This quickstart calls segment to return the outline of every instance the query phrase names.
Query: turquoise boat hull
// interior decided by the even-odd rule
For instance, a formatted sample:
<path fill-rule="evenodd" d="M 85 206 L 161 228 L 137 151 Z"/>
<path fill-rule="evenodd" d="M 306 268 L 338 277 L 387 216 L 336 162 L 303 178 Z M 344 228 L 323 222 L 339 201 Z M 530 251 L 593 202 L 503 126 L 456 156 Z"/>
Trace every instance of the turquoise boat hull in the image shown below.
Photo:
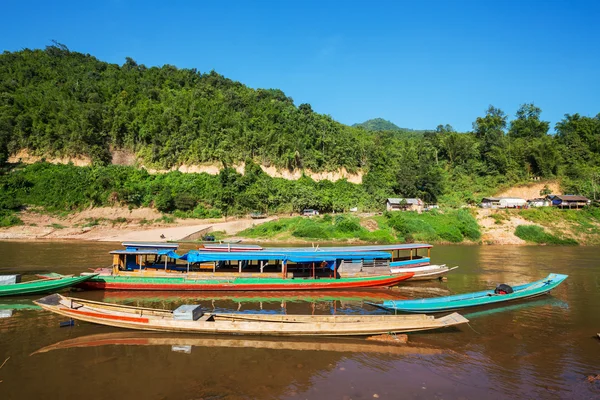
<path fill-rule="evenodd" d="M 569 275 L 556 274 L 552 273 L 542 280 L 513 287 L 513 293 L 509 294 L 495 294 L 493 290 L 442 297 L 408 300 L 397 300 L 385 301 L 380 304 L 369 303 L 375 306 L 386 309 L 390 311 L 395 311 L 415 313 L 431 313 L 452 311 L 469 307 L 489 305 L 539 296 L 548 293 L 562 283 Z"/>

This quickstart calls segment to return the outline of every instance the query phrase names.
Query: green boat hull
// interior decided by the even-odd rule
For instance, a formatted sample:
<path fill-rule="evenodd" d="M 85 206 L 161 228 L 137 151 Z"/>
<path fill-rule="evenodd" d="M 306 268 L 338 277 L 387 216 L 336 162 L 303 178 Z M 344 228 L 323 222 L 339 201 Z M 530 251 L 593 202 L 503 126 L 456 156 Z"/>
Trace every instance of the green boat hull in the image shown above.
<path fill-rule="evenodd" d="M 0 296 L 7 296 L 22 295 L 37 294 L 55 292 L 65 288 L 80 284 L 94 277 L 96 275 L 84 275 L 86 276 L 70 277 L 63 277 L 56 279 L 44 279 L 14 284 L 4 285 L 0 285 Z"/>
<path fill-rule="evenodd" d="M 275 290 L 279 291 L 298 290 L 329 290 L 361 288 L 390 287 L 410 278 L 413 273 L 367 277 L 337 278 L 303 278 L 299 279 L 267 278 L 256 277 L 252 278 L 239 277 L 226 279 L 215 279 L 208 278 L 200 279 L 181 277 L 145 277 L 100 275 L 81 284 L 79 286 L 86 289 L 115 290 L 142 290 L 191 291 L 230 291 Z"/>

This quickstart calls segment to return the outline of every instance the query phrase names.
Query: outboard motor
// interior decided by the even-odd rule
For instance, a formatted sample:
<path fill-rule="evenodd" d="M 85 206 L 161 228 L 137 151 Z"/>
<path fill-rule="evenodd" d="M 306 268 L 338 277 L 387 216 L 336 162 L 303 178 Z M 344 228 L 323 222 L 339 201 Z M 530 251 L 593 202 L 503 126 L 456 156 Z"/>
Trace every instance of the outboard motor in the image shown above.
<path fill-rule="evenodd" d="M 513 291 L 512 287 L 506 284 L 498 284 L 494 291 L 495 294 L 499 294 L 503 295 L 505 294 L 509 294 L 513 293 Z"/>

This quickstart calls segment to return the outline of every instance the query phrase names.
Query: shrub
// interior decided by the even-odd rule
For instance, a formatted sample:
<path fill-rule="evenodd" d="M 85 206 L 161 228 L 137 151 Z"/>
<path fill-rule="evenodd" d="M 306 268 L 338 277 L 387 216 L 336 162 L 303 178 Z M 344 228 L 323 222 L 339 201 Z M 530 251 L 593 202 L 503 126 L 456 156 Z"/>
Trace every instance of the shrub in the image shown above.
<path fill-rule="evenodd" d="M 0 227 L 8 227 L 12 226 L 23 225 L 23 221 L 15 215 L 13 214 L 4 215 L 0 214 Z"/>
<path fill-rule="evenodd" d="M 175 196 L 174 201 L 174 208 L 179 210 L 186 211 L 193 210 L 196 205 L 196 200 L 190 195 L 186 193 L 180 193 Z"/>
<path fill-rule="evenodd" d="M 360 224 L 358 218 L 354 217 L 350 217 L 342 215 L 337 215 L 335 219 L 335 228 L 341 232 L 346 233 L 354 233 L 359 232 L 364 229 Z M 325 222 L 325 219 L 322 220 Z"/>
<path fill-rule="evenodd" d="M 174 200 L 172 195 L 170 189 L 165 188 L 158 194 L 154 200 L 154 206 L 158 211 L 163 212 L 170 212 L 174 210 Z"/>
<path fill-rule="evenodd" d="M 515 231 L 515 235 L 520 238 L 526 241 L 541 244 L 573 245 L 578 245 L 578 242 L 573 239 L 569 238 L 560 238 L 551 234 L 547 233 L 542 227 L 535 225 L 518 225 Z"/>

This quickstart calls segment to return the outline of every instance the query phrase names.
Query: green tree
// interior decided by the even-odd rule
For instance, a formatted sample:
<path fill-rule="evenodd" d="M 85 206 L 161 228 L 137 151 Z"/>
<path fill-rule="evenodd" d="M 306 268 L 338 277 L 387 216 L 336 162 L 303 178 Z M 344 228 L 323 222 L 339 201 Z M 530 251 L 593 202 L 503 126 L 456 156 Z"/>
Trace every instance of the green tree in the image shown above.
<path fill-rule="evenodd" d="M 541 138 L 547 135 L 549 128 L 549 122 L 540 120 L 541 110 L 532 103 L 528 103 L 521 105 L 516 114 L 516 119 L 510 122 L 510 128 L 508 132 L 508 135 L 513 138 L 526 138 L 528 139 Z"/>

